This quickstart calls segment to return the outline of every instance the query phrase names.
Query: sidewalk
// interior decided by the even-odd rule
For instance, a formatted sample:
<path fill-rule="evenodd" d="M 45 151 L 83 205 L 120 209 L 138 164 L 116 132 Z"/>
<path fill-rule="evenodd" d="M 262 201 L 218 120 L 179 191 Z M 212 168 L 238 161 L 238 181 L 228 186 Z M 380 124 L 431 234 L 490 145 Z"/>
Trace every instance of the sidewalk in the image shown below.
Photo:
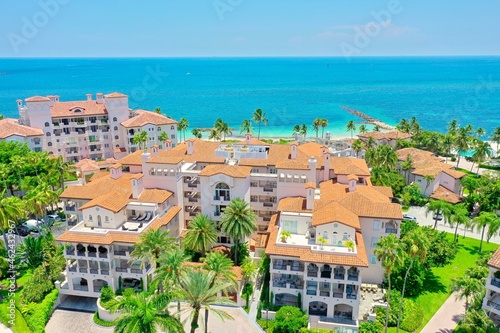
<path fill-rule="evenodd" d="M 465 300 L 455 300 L 455 293 L 453 293 L 443 304 L 430 320 L 420 333 L 451 333 L 457 325 L 459 321 L 463 316 L 465 312 Z"/>
<path fill-rule="evenodd" d="M 250 320 L 255 321 L 256 319 L 258 309 L 258 305 L 260 301 L 261 290 L 262 288 L 263 282 L 260 276 L 257 278 L 260 282 L 255 287 L 250 304 L 250 310 L 248 314 Z"/>
<path fill-rule="evenodd" d="M 11 329 L 7 328 L 6 326 L 1 323 L 0 324 L 0 333 L 12 333 Z"/>

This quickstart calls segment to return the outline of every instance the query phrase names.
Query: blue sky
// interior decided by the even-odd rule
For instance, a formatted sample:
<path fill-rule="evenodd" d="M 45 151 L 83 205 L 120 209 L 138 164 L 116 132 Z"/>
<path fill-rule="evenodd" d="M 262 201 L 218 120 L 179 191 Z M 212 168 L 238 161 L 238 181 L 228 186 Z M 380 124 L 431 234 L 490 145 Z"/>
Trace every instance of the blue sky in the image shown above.
<path fill-rule="evenodd" d="M 0 15 L 0 57 L 167 57 L 190 56 L 341 56 L 345 55 L 368 56 L 419 55 L 500 55 L 500 0 L 384 0 L 162 0 L 158 1 L 106 0 L 45 0 L 35 1 L 3 0 Z"/>

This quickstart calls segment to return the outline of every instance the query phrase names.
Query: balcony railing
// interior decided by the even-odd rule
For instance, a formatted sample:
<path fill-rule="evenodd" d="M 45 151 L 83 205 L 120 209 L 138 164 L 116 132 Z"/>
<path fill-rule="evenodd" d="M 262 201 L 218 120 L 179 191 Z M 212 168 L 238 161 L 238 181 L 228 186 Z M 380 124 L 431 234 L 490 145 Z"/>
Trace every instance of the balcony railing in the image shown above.
<path fill-rule="evenodd" d="M 313 295 L 314 297 L 317 293 L 317 291 L 315 290 L 307 290 L 306 294 L 309 295 Z"/>
<path fill-rule="evenodd" d="M 274 203 L 272 202 L 264 202 L 263 205 L 265 207 L 273 207 Z"/>
<path fill-rule="evenodd" d="M 114 253 L 115 256 L 126 256 L 126 251 L 119 251 L 115 250 Z"/>
<path fill-rule="evenodd" d="M 117 267 L 116 268 L 116 272 L 128 272 L 128 269 L 127 268 Z"/>
<path fill-rule="evenodd" d="M 314 271 L 308 271 L 307 276 L 310 277 L 318 277 L 318 270 Z"/>
<path fill-rule="evenodd" d="M 349 274 L 348 276 L 348 280 L 351 281 L 358 281 L 359 279 L 359 275 L 355 274 Z"/>
<path fill-rule="evenodd" d="M 274 188 L 267 187 L 263 187 L 263 191 L 266 192 L 273 192 L 274 190 Z"/>
<path fill-rule="evenodd" d="M 498 287 L 500 287 L 500 280 L 493 277 L 491 280 L 491 285 Z"/>
<path fill-rule="evenodd" d="M 487 304 L 488 306 L 493 308 L 497 310 L 500 310 L 500 304 L 492 301 L 488 301 Z"/>
<path fill-rule="evenodd" d="M 88 272 L 87 268 L 79 268 L 79 272 L 82 273 L 87 273 Z"/>
<path fill-rule="evenodd" d="M 142 272 L 142 270 L 137 268 L 132 268 L 131 271 L 131 273 L 137 274 L 141 274 Z"/>
<path fill-rule="evenodd" d="M 102 269 L 101 272 L 102 275 L 109 275 L 109 270 Z"/>
<path fill-rule="evenodd" d="M 68 271 L 69 270 L 71 272 L 76 272 L 77 270 L 77 268 L 75 267 L 69 267 Z"/>
<path fill-rule="evenodd" d="M 90 274 L 98 274 L 98 269 L 90 269 Z"/>
<path fill-rule="evenodd" d="M 69 255 L 74 255 L 75 254 L 75 250 L 73 249 L 69 250 L 71 249 L 66 249 L 66 254 Z"/>
<path fill-rule="evenodd" d="M 96 257 L 97 255 L 97 253 L 95 252 L 88 252 L 88 257 Z"/>
<path fill-rule="evenodd" d="M 215 195 L 214 198 L 214 200 L 219 201 L 230 201 L 230 197 L 220 196 Z"/>
<path fill-rule="evenodd" d="M 334 279 L 344 280 L 345 276 L 345 274 L 341 273 L 335 273 L 334 275 Z"/>
<path fill-rule="evenodd" d="M 88 285 L 84 285 L 74 284 L 73 287 L 74 290 L 84 291 L 88 291 Z"/>
<path fill-rule="evenodd" d="M 99 258 L 107 258 L 107 252 L 105 253 L 99 253 Z"/>
<path fill-rule="evenodd" d="M 386 227 L 385 229 L 385 233 L 397 234 L 397 229 Z"/>

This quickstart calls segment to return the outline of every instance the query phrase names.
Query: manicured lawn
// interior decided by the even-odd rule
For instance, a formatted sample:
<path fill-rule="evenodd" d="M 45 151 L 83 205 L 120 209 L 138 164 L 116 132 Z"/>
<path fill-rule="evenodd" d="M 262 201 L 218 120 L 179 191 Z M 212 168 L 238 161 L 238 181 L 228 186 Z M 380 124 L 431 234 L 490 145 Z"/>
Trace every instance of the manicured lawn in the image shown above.
<path fill-rule="evenodd" d="M 456 257 L 451 263 L 443 267 L 432 268 L 428 274 L 424 283 L 426 291 L 414 299 L 417 302 L 421 305 L 424 311 L 424 320 L 420 328 L 421 330 L 425 325 L 450 295 L 450 287 L 452 278 L 463 276 L 467 268 L 474 266 L 476 261 L 480 256 L 478 252 L 480 241 L 472 238 L 465 238 L 459 237 L 458 250 Z M 500 246 L 492 243 L 487 244 L 484 240 L 483 245 L 483 253 L 495 251 Z M 448 233 L 448 240 L 453 240 L 453 234 Z M 396 328 L 389 328 L 388 332 L 396 332 Z"/>
<path fill-rule="evenodd" d="M 28 327 L 22 315 L 19 310 L 21 308 L 20 303 L 20 292 L 22 289 L 22 287 L 27 281 L 31 275 L 31 273 L 27 273 L 18 279 L 17 282 L 19 288 L 16 292 L 14 297 L 16 301 L 16 314 L 15 323 L 14 327 L 11 327 L 14 333 L 31 333 L 31 331 Z M 2 321 L 4 325 L 9 326 L 7 322 L 4 322 L 4 318 L 8 318 L 9 311 L 8 304 L 10 303 L 5 301 L 0 303 L 0 310 Z M 0 290 L 0 295 L 3 297 L 7 297 L 8 293 L 7 289 Z M 7 280 L 3 280 L 1 283 L 3 287 L 8 287 L 9 285 Z"/>

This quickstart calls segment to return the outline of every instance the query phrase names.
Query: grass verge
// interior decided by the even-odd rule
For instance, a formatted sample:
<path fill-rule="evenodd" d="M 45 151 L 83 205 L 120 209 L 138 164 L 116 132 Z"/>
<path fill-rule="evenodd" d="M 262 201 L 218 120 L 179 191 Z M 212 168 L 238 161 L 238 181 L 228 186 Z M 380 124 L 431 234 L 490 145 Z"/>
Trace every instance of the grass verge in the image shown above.
<path fill-rule="evenodd" d="M 14 333 L 32 333 L 27 324 L 25 320 L 20 311 L 21 307 L 20 298 L 20 293 L 24 284 L 27 282 L 31 275 L 31 273 L 27 273 L 17 279 L 18 288 L 14 296 L 16 306 L 14 326 L 11 327 L 8 321 L 10 320 L 9 315 L 9 305 L 8 294 L 9 280 L 2 280 L 1 284 L 3 288 L 0 292 L 1 298 L 6 300 L 0 303 L 0 319 L 4 325 L 11 328 Z"/>

